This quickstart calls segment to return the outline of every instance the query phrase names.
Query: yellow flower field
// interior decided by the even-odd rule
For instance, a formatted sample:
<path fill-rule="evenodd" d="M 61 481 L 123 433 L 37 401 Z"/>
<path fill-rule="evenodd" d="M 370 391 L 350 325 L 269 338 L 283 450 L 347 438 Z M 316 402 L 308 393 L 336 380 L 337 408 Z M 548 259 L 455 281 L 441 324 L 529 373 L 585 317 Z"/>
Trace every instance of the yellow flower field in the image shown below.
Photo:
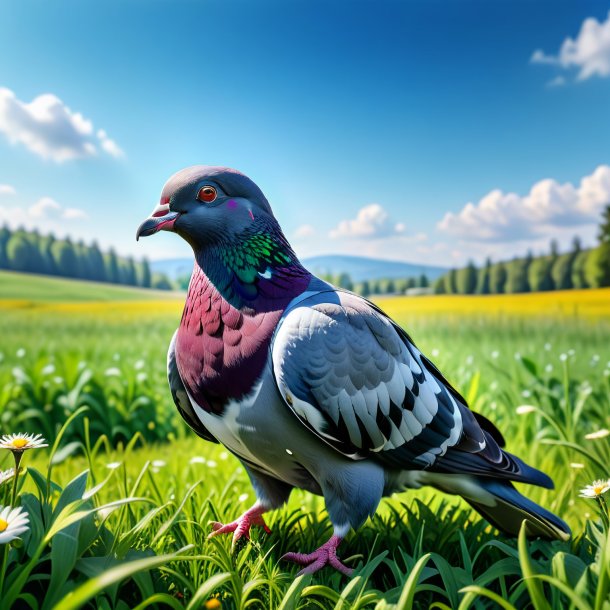
<path fill-rule="evenodd" d="M 402 296 L 382 297 L 374 299 L 390 316 L 400 319 L 408 319 L 408 315 L 451 315 L 530 316 L 576 317 L 597 319 L 610 317 L 610 288 L 602 289 L 577 290 L 501 295 L 437 295 L 407 298 Z"/>
<path fill-rule="evenodd" d="M 410 316 L 432 316 L 441 315 L 445 317 L 479 315 L 495 317 L 516 316 L 540 316 L 549 317 L 597 319 L 610 317 L 610 288 L 599 289 L 577 290 L 501 295 L 436 295 L 412 297 L 398 296 L 379 296 L 372 299 L 392 317 L 401 320 L 408 320 Z M 147 300 L 97 301 L 71 302 L 18 299 L 0 299 L 0 310 L 30 310 L 99 316 L 114 315 L 118 311 L 125 315 L 148 315 L 153 316 L 180 315 L 185 298 L 179 294 L 173 294 L 170 298 Z"/>

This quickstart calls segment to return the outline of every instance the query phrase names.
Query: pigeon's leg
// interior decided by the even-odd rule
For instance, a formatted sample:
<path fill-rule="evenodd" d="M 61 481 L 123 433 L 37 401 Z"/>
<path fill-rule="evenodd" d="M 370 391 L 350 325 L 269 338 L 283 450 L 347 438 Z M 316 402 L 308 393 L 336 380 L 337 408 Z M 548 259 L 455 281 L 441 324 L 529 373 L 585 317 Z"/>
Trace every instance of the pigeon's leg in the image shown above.
<path fill-rule="evenodd" d="M 287 501 L 293 486 L 254 470 L 242 462 L 248 474 L 256 494 L 257 500 L 255 504 L 233 522 L 226 524 L 218 522 L 212 522 L 213 531 L 207 536 L 210 538 L 220 534 L 233 533 L 232 547 L 234 547 L 238 540 L 243 537 L 249 539 L 250 527 L 255 526 L 261 526 L 267 534 L 271 532 L 262 516 L 266 512 L 282 506 Z"/>
<path fill-rule="evenodd" d="M 328 565 L 349 576 L 353 573 L 353 569 L 349 568 L 342 563 L 337 556 L 336 551 L 343 538 L 334 534 L 329 540 L 314 552 L 309 554 L 296 553 L 292 552 L 286 553 L 281 559 L 296 563 L 305 567 L 300 571 L 298 575 L 313 573 Z"/>
<path fill-rule="evenodd" d="M 369 516 L 374 514 L 382 496 L 385 478 L 383 469 L 374 462 L 337 460 L 333 462 L 326 461 L 324 474 L 320 482 L 327 510 L 334 529 L 333 534 L 327 542 L 311 554 L 287 553 L 282 558 L 306 567 L 298 574 L 313 573 L 328 565 L 349 576 L 354 572 L 342 563 L 337 556 L 337 548 L 350 530 L 359 528 Z"/>
<path fill-rule="evenodd" d="M 254 505 L 234 521 L 227 524 L 223 524 L 219 522 L 211 522 L 213 531 L 208 535 L 208 539 L 220 534 L 233 533 L 232 546 L 234 546 L 241 537 L 250 538 L 250 529 L 253 525 L 262 527 L 266 533 L 270 533 L 271 531 L 266 524 L 262 516 L 268 509 L 257 501 Z"/>

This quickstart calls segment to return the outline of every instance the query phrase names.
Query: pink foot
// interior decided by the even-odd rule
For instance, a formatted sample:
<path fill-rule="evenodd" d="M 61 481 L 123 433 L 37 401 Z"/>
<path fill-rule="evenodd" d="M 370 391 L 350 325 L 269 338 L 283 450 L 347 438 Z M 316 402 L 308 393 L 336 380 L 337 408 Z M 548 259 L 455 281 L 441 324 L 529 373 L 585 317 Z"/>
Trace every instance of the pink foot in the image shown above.
<path fill-rule="evenodd" d="M 349 576 L 353 573 L 353 569 L 347 567 L 339 560 L 336 554 L 336 550 L 343 539 L 334 534 L 325 544 L 311 554 L 305 554 L 289 552 L 283 555 L 282 559 L 306 566 L 298 575 L 314 573 L 327 565 L 331 566 L 344 574 Z"/>
<path fill-rule="evenodd" d="M 231 523 L 225 524 L 218 522 L 211 522 L 213 531 L 208 535 L 208 539 L 220 534 L 224 534 L 233 532 L 232 547 L 234 547 L 238 540 L 244 536 L 248 540 L 251 526 L 261 526 L 267 534 L 271 532 L 266 524 L 262 516 L 266 509 L 256 504 Z"/>

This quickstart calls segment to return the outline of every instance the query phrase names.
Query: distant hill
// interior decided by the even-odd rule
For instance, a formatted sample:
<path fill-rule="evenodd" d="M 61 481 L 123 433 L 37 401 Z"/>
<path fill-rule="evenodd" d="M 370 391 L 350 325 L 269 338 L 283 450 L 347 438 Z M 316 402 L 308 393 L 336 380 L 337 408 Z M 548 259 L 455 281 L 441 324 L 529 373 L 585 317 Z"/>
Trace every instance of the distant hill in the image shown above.
<path fill-rule="evenodd" d="M 422 274 L 426 274 L 429 280 L 434 280 L 447 272 L 448 268 L 424 265 L 398 261 L 394 261 L 363 257 L 340 255 L 324 255 L 304 259 L 303 263 L 311 271 L 316 274 L 331 274 L 335 275 L 343 272 L 348 273 L 354 282 L 360 282 L 364 280 L 395 279 L 414 277 L 418 277 Z"/>
<path fill-rule="evenodd" d="M 414 277 L 419 277 L 422 273 L 426 274 L 429 280 L 433 281 L 448 271 L 448 268 L 438 267 L 404 262 L 343 255 L 324 255 L 303 259 L 303 264 L 315 274 L 331 274 L 348 273 L 354 282 L 360 282 L 364 280 L 394 279 Z M 172 279 L 191 274 L 193 263 L 193 258 L 180 258 L 151 261 L 150 265 L 153 272 L 163 273 Z"/>
<path fill-rule="evenodd" d="M 193 257 L 188 257 L 186 258 L 165 259 L 149 261 L 152 273 L 162 273 L 172 280 L 186 276 L 190 276 L 193 266 Z"/>

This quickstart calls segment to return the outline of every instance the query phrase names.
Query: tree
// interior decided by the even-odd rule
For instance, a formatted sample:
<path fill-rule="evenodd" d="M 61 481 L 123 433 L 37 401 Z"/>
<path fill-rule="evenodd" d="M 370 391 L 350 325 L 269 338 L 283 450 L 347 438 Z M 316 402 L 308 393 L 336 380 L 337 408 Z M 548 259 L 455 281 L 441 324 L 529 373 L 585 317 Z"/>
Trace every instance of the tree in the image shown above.
<path fill-rule="evenodd" d="M 134 259 L 130 255 L 125 262 L 125 283 L 132 286 L 137 286 L 136 268 Z"/>
<path fill-rule="evenodd" d="M 521 293 L 528 292 L 530 288 L 528 277 L 528 272 L 530 264 L 527 258 L 516 258 L 506 265 L 507 275 L 505 290 L 506 293 Z"/>
<path fill-rule="evenodd" d="M 417 282 L 415 278 L 414 277 L 410 277 L 409 279 L 408 277 L 406 288 L 407 289 L 415 288 L 417 284 Z"/>
<path fill-rule="evenodd" d="M 386 278 L 382 278 L 378 280 L 377 284 L 378 294 L 385 294 L 387 293 L 388 285 L 388 279 Z"/>
<path fill-rule="evenodd" d="M 477 279 L 476 294 L 490 294 L 490 273 L 492 264 L 489 256 L 486 260 L 485 265 L 478 270 Z"/>
<path fill-rule="evenodd" d="M 599 288 L 605 286 L 604 252 L 601 245 L 597 247 L 590 250 L 588 252 L 584 267 L 584 273 L 586 281 L 589 287 L 594 288 Z"/>
<path fill-rule="evenodd" d="M 572 244 L 572 251 L 573 253 L 578 254 L 582 249 L 582 243 L 580 238 L 577 234 L 573 237 Z"/>
<path fill-rule="evenodd" d="M 446 281 L 446 275 L 445 275 L 438 277 L 435 283 L 433 289 L 435 294 L 446 294 L 446 289 L 445 285 Z"/>
<path fill-rule="evenodd" d="M 504 263 L 498 262 L 491 267 L 490 272 L 490 293 L 495 294 L 501 294 L 505 292 L 506 281 L 507 277 L 507 272 Z"/>
<path fill-rule="evenodd" d="M 164 274 L 158 273 L 154 273 L 152 277 L 152 287 L 159 290 L 172 290 L 173 286 L 169 280 Z"/>
<path fill-rule="evenodd" d="M 572 272 L 574 260 L 577 255 L 573 252 L 569 252 L 557 257 L 552 265 L 551 272 L 554 288 L 557 290 L 564 290 L 573 288 L 572 277 Z"/>
<path fill-rule="evenodd" d="M 349 274 L 345 272 L 343 272 L 338 275 L 337 284 L 338 286 L 347 290 L 353 290 L 353 283 Z"/>
<path fill-rule="evenodd" d="M 9 228 L 5 224 L 0 230 L 0 269 L 9 269 L 9 262 L 7 254 L 7 244 L 11 236 L 11 232 Z"/>
<path fill-rule="evenodd" d="M 41 239 L 40 248 L 41 255 L 43 262 L 44 273 L 51 275 L 57 275 L 58 271 L 53 253 L 53 246 L 56 241 L 56 239 L 53 233 Z"/>
<path fill-rule="evenodd" d="M 79 269 L 78 261 L 74 247 L 72 243 L 69 239 L 58 241 L 53 242 L 52 250 L 51 250 L 57 271 L 58 274 L 64 277 L 77 277 Z"/>
<path fill-rule="evenodd" d="M 98 244 L 94 241 L 88 250 L 89 266 L 92 280 L 101 282 L 108 281 L 106 274 L 106 270 L 104 262 L 104 258 L 99 248 Z"/>
<path fill-rule="evenodd" d="M 589 251 L 581 250 L 575 254 L 574 260 L 572 265 L 571 278 L 572 285 L 576 289 L 581 289 L 588 288 L 589 286 L 585 273 L 585 268 L 588 257 Z"/>
<path fill-rule="evenodd" d="M 370 289 L 369 281 L 365 280 L 361 283 L 360 290 L 360 294 L 365 297 L 367 297 L 371 294 Z"/>
<path fill-rule="evenodd" d="M 174 283 L 178 289 L 183 290 L 188 290 L 191 278 L 191 275 L 183 275 L 176 277 Z"/>
<path fill-rule="evenodd" d="M 451 269 L 446 276 L 445 285 L 445 290 L 447 294 L 457 294 L 457 269 Z"/>
<path fill-rule="evenodd" d="M 113 248 L 111 248 L 108 253 L 104 258 L 105 266 L 105 273 L 108 282 L 115 283 L 120 283 L 120 275 L 118 258 Z"/>
<path fill-rule="evenodd" d="M 6 253 L 8 260 L 9 268 L 16 271 L 24 271 L 29 272 L 33 271 L 34 264 L 36 260 L 36 254 L 30 240 L 29 240 L 24 232 L 17 232 L 12 234 L 7 243 L 6 249 Z"/>
<path fill-rule="evenodd" d="M 41 252 L 40 243 L 41 237 L 38 231 L 35 230 L 30 232 L 23 231 L 18 232 L 21 234 L 27 239 L 30 245 L 30 255 L 29 268 L 24 270 L 33 273 L 44 273 L 44 261 Z"/>
<path fill-rule="evenodd" d="M 605 206 L 602 215 L 602 220 L 599 227 L 598 236 L 599 244 L 596 255 L 597 275 L 600 287 L 605 287 L 610 286 L 610 203 Z"/>
<path fill-rule="evenodd" d="M 558 257 L 559 255 L 559 248 L 558 243 L 556 239 L 552 239 L 550 243 L 550 256 L 554 259 Z"/>
<path fill-rule="evenodd" d="M 456 278 L 456 286 L 458 294 L 472 294 L 475 292 L 477 280 L 477 269 L 473 261 L 469 261 L 467 266 L 457 271 Z"/>
<path fill-rule="evenodd" d="M 139 285 L 145 288 L 150 288 L 152 280 L 150 266 L 147 258 L 143 258 L 140 268 L 141 273 L 140 274 Z"/>
<path fill-rule="evenodd" d="M 77 277 L 84 279 L 91 279 L 92 271 L 89 264 L 88 253 L 88 247 L 85 245 L 83 240 L 79 240 L 74 246 L 75 253 L 77 258 L 78 266 Z"/>
<path fill-rule="evenodd" d="M 528 277 L 531 290 L 535 292 L 553 290 L 553 281 L 551 275 L 551 270 L 553 262 L 553 258 L 550 256 L 540 256 L 532 261 L 528 271 Z"/>
<path fill-rule="evenodd" d="M 394 281 L 395 293 L 398 294 L 404 294 L 406 290 L 408 280 L 405 278 L 395 278 Z"/>
<path fill-rule="evenodd" d="M 394 279 L 390 278 L 387 282 L 386 289 L 386 294 L 395 294 L 396 292 L 396 287 Z"/>

